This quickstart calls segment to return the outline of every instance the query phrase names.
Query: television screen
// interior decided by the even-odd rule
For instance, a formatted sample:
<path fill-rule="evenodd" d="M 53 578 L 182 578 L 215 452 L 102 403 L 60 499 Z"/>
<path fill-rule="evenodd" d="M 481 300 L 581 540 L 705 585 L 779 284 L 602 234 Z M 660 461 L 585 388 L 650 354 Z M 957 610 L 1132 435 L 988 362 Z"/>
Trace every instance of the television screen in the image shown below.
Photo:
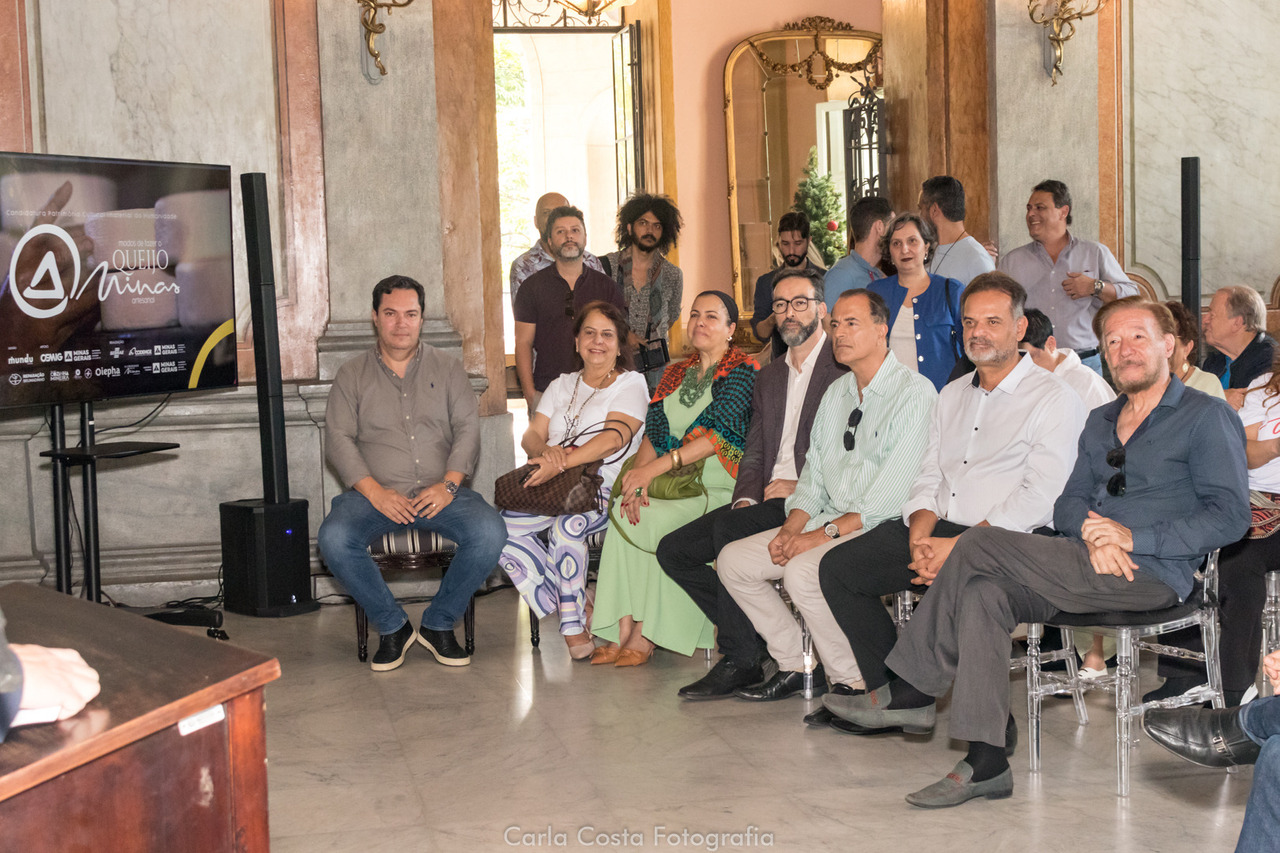
<path fill-rule="evenodd" d="M 0 152 L 0 367 L 0 407 L 40 405 L 233 386 L 237 381 L 229 167 Z"/>

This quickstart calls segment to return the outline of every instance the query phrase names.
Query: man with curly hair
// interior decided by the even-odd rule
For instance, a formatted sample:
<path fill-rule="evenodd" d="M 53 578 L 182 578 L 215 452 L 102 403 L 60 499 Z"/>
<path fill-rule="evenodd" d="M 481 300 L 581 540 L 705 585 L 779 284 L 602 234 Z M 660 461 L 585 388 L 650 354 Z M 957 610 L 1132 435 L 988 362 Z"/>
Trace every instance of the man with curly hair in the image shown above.
<path fill-rule="evenodd" d="M 683 275 L 681 270 L 666 258 L 667 251 L 676 246 L 683 222 L 680 213 L 671 199 L 663 195 L 636 192 L 618 210 L 615 236 L 619 250 L 604 256 L 604 267 L 621 289 L 627 304 L 626 314 L 634 346 L 656 339 L 669 340 L 670 329 L 679 318 L 682 308 Z M 661 376 L 663 366 L 654 366 L 646 375 L 652 390 Z"/>

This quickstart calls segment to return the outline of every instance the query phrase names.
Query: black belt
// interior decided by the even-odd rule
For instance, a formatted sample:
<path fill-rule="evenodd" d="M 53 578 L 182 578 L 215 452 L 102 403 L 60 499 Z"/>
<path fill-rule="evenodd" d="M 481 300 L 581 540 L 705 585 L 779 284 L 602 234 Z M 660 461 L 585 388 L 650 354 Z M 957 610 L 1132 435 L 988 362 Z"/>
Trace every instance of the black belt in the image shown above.
<path fill-rule="evenodd" d="M 1082 350 L 1077 350 L 1076 353 L 1078 357 L 1082 360 L 1098 355 L 1099 351 L 1097 347 L 1092 349 Z"/>

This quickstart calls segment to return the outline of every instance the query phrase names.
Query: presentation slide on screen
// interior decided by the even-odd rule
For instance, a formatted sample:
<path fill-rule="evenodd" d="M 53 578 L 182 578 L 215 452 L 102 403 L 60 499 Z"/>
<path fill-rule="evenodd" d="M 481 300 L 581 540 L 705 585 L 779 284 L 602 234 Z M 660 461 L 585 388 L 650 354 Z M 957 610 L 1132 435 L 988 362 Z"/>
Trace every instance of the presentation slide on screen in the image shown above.
<path fill-rule="evenodd" d="M 230 170 L 222 166 L 0 153 L 0 359 L 0 406 L 41 405 L 232 386 L 236 381 Z"/>

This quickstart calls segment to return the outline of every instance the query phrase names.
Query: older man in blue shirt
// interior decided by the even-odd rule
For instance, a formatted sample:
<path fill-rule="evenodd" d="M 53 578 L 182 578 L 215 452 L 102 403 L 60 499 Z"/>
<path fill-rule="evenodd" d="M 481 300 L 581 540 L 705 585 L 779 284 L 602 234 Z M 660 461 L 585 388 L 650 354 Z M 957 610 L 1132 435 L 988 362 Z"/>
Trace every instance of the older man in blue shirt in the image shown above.
<path fill-rule="evenodd" d="M 862 727 L 899 726 L 916 734 L 934 728 L 934 701 L 954 683 L 951 705 L 951 736 L 971 743 L 967 755 L 945 779 L 907 796 L 908 803 L 927 808 L 954 806 L 976 797 L 1008 797 L 1014 788 L 1004 745 L 1009 706 L 1007 679 L 1009 635 L 1019 622 L 1046 622 L 1058 612 L 1141 611 L 1169 607 L 1192 592 L 1194 574 L 1204 554 L 1239 539 L 1248 527 L 1250 514 L 1242 427 L 1227 403 L 1187 388 L 1169 373 L 1167 361 L 1175 342 L 1173 318 L 1164 306 L 1132 298 L 1106 305 L 1099 313 L 1105 355 L 1121 397 L 1091 412 L 1080 438 L 1076 465 L 1054 509 L 1055 537 L 975 527 L 962 535 L 948 560 L 926 581 L 936 581 L 885 662 L 899 678 L 865 696 L 828 696 L 823 702 L 836 714 Z"/>

